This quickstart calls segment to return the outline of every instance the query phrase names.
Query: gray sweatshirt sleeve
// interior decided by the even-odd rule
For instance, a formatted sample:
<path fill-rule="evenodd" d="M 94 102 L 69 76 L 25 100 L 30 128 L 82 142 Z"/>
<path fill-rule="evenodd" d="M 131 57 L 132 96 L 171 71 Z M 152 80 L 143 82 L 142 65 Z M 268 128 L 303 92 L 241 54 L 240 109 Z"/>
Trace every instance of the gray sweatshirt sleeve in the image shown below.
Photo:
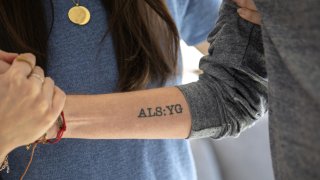
<path fill-rule="evenodd" d="M 210 43 L 209 54 L 201 59 L 199 67 L 204 72 L 200 76 L 198 81 L 185 85 L 177 86 L 183 93 L 188 103 L 192 118 L 192 127 L 191 132 L 188 138 L 194 138 L 209 137 L 217 139 L 227 136 L 238 136 L 244 130 L 252 124 L 267 111 L 267 76 L 263 54 L 263 47 L 260 27 L 252 24 L 240 18 L 236 12 L 237 8 L 235 4 L 229 0 L 225 0 L 222 4 L 220 11 L 220 16 L 215 29 L 208 35 L 208 42 Z"/>

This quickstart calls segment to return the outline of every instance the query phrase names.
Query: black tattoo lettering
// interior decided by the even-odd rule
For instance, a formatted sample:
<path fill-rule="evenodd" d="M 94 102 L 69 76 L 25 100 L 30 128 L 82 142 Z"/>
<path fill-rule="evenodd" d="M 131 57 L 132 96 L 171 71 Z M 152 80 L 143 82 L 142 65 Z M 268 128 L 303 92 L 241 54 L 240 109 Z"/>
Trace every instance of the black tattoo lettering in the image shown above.
<path fill-rule="evenodd" d="M 180 104 L 176 104 L 175 107 L 175 109 L 176 113 L 180 113 L 179 114 L 183 112 L 183 108 L 182 107 Z"/>
<path fill-rule="evenodd" d="M 170 111 L 170 115 L 174 114 L 173 113 L 173 111 L 174 105 L 170 105 L 172 106 L 166 106 L 166 108 Z"/>
<path fill-rule="evenodd" d="M 141 108 L 139 113 L 138 118 L 156 117 L 159 117 L 168 115 L 173 116 L 171 115 L 179 114 L 183 113 L 183 109 L 181 105 L 182 104 L 177 104 L 173 105 L 168 105 L 164 107 L 158 106 L 153 108 L 149 107 L 145 108 Z M 169 113 L 167 115 L 166 111 L 167 109 Z"/>
<path fill-rule="evenodd" d="M 156 116 L 155 111 L 153 115 L 152 112 L 152 108 L 147 108 L 149 113 L 148 117 L 152 117 Z"/>
<path fill-rule="evenodd" d="M 140 110 L 139 116 L 137 117 L 142 118 L 143 117 L 147 117 L 143 108 Z"/>
<path fill-rule="evenodd" d="M 156 116 L 162 116 L 162 108 L 160 107 L 156 107 Z"/>

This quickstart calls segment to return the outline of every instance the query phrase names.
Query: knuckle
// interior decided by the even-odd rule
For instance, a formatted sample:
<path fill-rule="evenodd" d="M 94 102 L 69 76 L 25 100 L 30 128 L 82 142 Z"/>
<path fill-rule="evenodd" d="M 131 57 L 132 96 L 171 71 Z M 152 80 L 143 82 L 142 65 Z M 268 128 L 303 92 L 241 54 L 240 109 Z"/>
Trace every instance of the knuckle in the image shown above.
<path fill-rule="evenodd" d="M 43 75 L 44 74 L 44 70 L 39 66 L 35 66 L 33 71 L 38 72 L 36 73 L 41 73 L 38 75 Z"/>
<path fill-rule="evenodd" d="M 48 77 L 46 77 L 45 80 L 46 82 L 52 85 L 54 84 L 54 82 L 52 78 Z"/>
<path fill-rule="evenodd" d="M 54 83 L 54 81 L 51 77 L 47 77 L 47 78 L 50 82 Z"/>
<path fill-rule="evenodd" d="M 24 88 L 25 86 L 26 93 L 30 95 L 36 95 L 38 93 L 38 89 L 34 82 L 27 82 L 29 83 L 25 83 Z"/>

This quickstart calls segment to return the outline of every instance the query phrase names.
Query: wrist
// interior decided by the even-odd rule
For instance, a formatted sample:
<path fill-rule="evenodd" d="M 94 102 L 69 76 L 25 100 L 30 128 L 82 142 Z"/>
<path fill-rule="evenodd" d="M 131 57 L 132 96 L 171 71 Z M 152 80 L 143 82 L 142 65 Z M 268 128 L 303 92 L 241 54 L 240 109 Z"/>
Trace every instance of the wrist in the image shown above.
<path fill-rule="evenodd" d="M 51 128 L 51 131 L 49 131 L 49 137 L 46 138 L 50 138 L 46 140 L 47 143 L 54 144 L 58 143 L 62 138 L 63 135 L 66 130 L 66 124 L 65 119 L 64 112 L 62 111 L 58 118 L 56 123 L 57 123 L 59 129 L 57 130 L 59 131 L 57 131 L 54 126 L 53 129 Z M 52 136 L 52 131 L 53 130 L 53 132 L 57 132 L 56 136 L 54 140 L 50 140 Z M 48 133 L 47 131 L 47 135 L 48 137 Z"/>
<path fill-rule="evenodd" d="M 59 125 L 58 127 L 57 123 L 53 123 L 55 124 L 47 131 L 47 135 L 46 138 L 49 139 L 54 139 L 56 136 L 59 130 Z"/>

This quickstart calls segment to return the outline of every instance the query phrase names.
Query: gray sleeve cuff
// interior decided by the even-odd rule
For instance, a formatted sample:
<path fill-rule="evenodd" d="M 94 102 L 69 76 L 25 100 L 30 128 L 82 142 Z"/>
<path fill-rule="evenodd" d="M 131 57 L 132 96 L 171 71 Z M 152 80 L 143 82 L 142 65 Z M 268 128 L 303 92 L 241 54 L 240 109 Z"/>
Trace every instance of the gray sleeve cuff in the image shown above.
<path fill-rule="evenodd" d="M 200 62 L 200 68 L 204 73 L 199 77 L 199 81 L 185 85 L 177 86 L 184 95 L 188 103 L 192 118 L 192 129 L 188 138 L 200 138 L 204 137 L 221 138 L 227 136 L 238 136 L 240 132 L 250 126 L 267 111 L 267 77 L 263 55 L 263 50 L 261 32 L 260 28 L 240 18 L 236 11 L 237 7 L 231 0 L 225 0 L 220 11 L 220 17 L 214 30 L 209 35 L 208 40 L 210 44 L 209 55 L 202 58 Z"/>

